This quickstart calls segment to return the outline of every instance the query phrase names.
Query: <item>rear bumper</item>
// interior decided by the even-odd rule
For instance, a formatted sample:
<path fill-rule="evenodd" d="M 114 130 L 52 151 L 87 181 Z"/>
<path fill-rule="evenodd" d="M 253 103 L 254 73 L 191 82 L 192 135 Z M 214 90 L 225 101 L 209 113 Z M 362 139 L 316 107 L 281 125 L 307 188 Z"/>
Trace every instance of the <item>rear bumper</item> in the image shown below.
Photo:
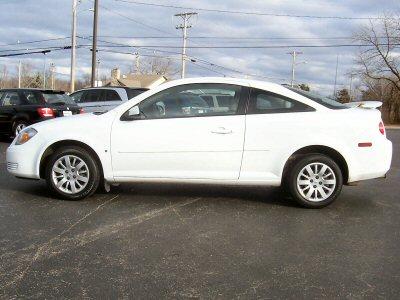
<path fill-rule="evenodd" d="M 351 166 L 349 166 L 349 183 L 358 181 L 385 177 L 389 170 L 391 165 L 392 157 L 393 146 L 391 141 L 385 139 L 373 144 L 373 147 L 363 148 L 359 148 L 357 152 L 354 156 Z"/>

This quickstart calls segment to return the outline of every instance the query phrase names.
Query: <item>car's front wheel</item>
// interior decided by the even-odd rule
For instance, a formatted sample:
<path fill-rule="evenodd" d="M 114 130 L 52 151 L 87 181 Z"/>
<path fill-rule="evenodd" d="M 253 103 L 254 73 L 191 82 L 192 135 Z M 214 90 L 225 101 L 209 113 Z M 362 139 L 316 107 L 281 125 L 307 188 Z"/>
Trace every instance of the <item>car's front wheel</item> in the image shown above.
<path fill-rule="evenodd" d="M 339 167 L 335 161 L 325 155 L 315 154 L 304 156 L 295 162 L 289 173 L 287 184 L 292 197 L 302 206 L 312 208 L 318 208 L 326 206 L 333 202 L 340 194 L 343 184 L 343 176 Z"/>
<path fill-rule="evenodd" d="M 45 175 L 48 186 L 56 195 L 64 199 L 71 200 L 78 200 L 90 196 L 95 192 L 99 185 L 100 179 L 100 174 L 99 167 L 95 160 L 89 152 L 83 148 L 76 146 L 68 146 L 68 147 L 57 149 L 51 156 L 47 162 Z"/>

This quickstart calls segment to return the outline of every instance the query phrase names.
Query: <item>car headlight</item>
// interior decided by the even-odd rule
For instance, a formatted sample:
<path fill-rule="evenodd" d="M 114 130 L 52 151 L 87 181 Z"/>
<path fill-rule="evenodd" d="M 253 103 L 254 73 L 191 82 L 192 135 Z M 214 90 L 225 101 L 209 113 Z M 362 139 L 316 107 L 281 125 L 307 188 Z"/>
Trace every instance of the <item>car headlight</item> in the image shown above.
<path fill-rule="evenodd" d="M 27 142 L 34 137 L 37 133 L 37 131 L 36 130 L 32 128 L 28 128 L 20 132 L 16 139 L 15 145 L 21 145 Z"/>

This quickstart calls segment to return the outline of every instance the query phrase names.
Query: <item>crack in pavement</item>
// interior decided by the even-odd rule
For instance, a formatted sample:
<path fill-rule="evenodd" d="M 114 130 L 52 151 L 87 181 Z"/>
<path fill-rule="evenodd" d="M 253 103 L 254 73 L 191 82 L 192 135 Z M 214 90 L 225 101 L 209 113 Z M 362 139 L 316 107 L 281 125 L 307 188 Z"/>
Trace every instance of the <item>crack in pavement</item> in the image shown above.
<path fill-rule="evenodd" d="M 12 280 L 2 286 L 3 289 L 12 285 L 16 285 L 23 279 L 34 263 L 38 261 L 41 257 L 50 258 L 56 256 L 95 241 L 99 239 L 116 233 L 121 230 L 140 224 L 144 222 L 171 212 L 175 212 L 176 209 L 186 206 L 199 201 L 201 197 L 189 199 L 158 209 L 135 216 L 127 220 L 116 222 L 118 223 L 102 225 L 95 229 L 87 231 L 83 233 L 74 235 L 70 237 L 64 237 L 64 235 L 81 223 L 91 215 L 118 197 L 118 195 L 103 203 L 70 226 L 62 232 L 50 240 L 39 247 L 28 263 L 27 267 L 19 274 L 15 276 Z"/>
<path fill-rule="evenodd" d="M 96 212 L 115 199 L 119 197 L 119 195 L 117 195 L 107 200 L 102 203 L 103 204 L 98 205 L 95 209 L 91 211 L 74 223 L 66 229 L 56 236 L 52 238 L 47 242 L 43 244 L 39 247 L 38 248 L 35 253 L 26 267 L 20 274 L 16 275 L 14 279 L 11 281 L 2 286 L 2 288 L 8 287 L 9 286 L 13 284 L 16 284 L 24 278 L 26 274 L 34 263 L 44 254 L 47 247 L 50 248 L 52 243 L 56 240 L 62 237 L 62 236 L 81 223 L 90 216 L 94 213 Z"/>

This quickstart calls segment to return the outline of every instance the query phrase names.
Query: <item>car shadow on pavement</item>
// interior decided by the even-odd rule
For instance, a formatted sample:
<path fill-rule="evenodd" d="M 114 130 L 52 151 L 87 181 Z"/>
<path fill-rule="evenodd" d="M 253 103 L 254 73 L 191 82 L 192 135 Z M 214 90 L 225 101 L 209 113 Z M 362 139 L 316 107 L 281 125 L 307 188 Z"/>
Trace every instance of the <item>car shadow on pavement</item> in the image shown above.
<path fill-rule="evenodd" d="M 289 207 L 299 207 L 280 187 L 249 187 L 227 186 L 215 186 L 192 184 L 173 184 L 159 183 L 155 184 L 145 183 L 141 184 L 124 184 L 114 189 L 115 193 L 117 191 L 123 195 L 131 197 L 135 195 L 146 196 L 171 197 L 199 197 L 211 199 L 216 198 L 235 199 L 251 201 Z"/>
<path fill-rule="evenodd" d="M 113 187 L 110 195 L 119 195 L 125 198 L 127 201 L 134 200 L 135 196 L 146 197 L 159 197 L 165 199 L 166 197 L 183 198 L 196 197 L 207 198 L 208 200 L 225 198 L 226 199 L 234 199 L 257 202 L 289 207 L 299 207 L 295 202 L 290 199 L 279 187 L 240 187 L 218 186 L 213 186 L 186 184 L 163 184 L 155 183 L 153 184 L 145 183 L 143 184 L 124 184 L 117 187 Z M 29 196 L 44 198 L 50 200 L 58 200 L 48 189 L 44 180 L 24 180 L 8 177 L 7 180 L 0 181 L 0 192 L 11 191 L 15 191 Z M 102 193 L 97 193 L 87 200 L 96 200 Z"/>

